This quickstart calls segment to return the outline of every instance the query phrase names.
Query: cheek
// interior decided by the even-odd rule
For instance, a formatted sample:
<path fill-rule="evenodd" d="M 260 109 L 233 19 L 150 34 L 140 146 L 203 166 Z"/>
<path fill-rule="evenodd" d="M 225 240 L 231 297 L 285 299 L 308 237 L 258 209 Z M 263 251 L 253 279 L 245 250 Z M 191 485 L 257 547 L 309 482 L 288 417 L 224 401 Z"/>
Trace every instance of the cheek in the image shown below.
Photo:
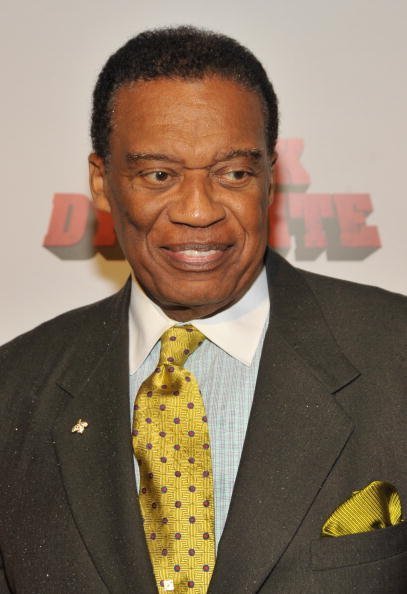
<path fill-rule="evenodd" d="M 111 191 L 109 201 L 111 206 L 112 214 L 116 231 L 123 241 L 138 234 L 140 240 L 142 236 L 146 236 L 150 232 L 160 215 L 160 210 L 156 207 L 152 201 L 147 201 L 144 197 L 135 195 L 134 192 L 121 188 L 117 191 Z"/>
<path fill-rule="evenodd" d="M 234 214 L 239 223 L 240 226 L 250 243 L 258 243 L 264 240 L 268 226 L 268 213 L 269 207 L 267 197 L 254 199 L 248 197 L 247 200 L 234 210 Z"/>

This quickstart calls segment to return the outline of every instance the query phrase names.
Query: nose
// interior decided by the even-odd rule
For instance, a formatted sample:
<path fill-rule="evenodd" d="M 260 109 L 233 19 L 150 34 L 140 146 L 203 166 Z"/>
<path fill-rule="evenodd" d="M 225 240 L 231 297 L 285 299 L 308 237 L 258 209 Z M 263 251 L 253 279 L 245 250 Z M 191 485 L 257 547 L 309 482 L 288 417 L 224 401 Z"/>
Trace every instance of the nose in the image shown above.
<path fill-rule="evenodd" d="M 177 189 L 177 193 L 173 200 L 170 204 L 167 212 L 172 223 L 186 225 L 192 227 L 209 227 L 225 219 L 226 213 L 224 206 L 220 200 L 216 198 L 216 191 L 208 175 L 207 171 L 199 171 L 195 170 L 186 172 L 182 181 Z"/>

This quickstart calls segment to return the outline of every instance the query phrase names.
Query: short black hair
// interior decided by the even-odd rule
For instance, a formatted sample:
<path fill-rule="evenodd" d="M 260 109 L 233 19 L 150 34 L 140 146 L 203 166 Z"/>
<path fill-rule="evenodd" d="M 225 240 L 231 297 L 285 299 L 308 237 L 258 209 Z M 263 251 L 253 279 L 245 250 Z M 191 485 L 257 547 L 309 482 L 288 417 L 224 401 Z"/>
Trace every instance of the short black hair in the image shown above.
<path fill-rule="evenodd" d="M 99 76 L 94 90 L 91 126 L 91 135 L 94 152 L 105 160 L 109 157 L 109 141 L 111 130 L 111 119 L 115 93 L 123 85 L 140 80 L 147 81 L 162 77 L 187 80 L 200 79 L 207 75 L 216 75 L 232 80 L 257 93 L 262 101 L 265 112 L 267 143 L 270 154 L 274 151 L 278 133 L 278 107 L 277 98 L 272 85 L 260 61 L 246 48 L 230 37 L 210 31 L 189 26 L 180 26 L 145 31 L 132 38 L 123 46 L 109 57 Z"/>

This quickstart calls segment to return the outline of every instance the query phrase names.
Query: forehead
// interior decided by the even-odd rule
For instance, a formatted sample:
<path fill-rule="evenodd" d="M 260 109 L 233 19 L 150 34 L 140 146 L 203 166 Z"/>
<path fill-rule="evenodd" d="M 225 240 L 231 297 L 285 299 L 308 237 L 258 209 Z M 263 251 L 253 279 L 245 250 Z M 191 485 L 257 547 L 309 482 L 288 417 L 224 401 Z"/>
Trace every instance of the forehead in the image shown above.
<path fill-rule="evenodd" d="M 219 151 L 243 148 L 257 148 L 266 151 L 265 119 L 261 100 L 256 93 L 231 80 L 221 78 L 217 76 L 210 76 L 197 80 L 188 80 L 161 78 L 150 81 L 138 81 L 119 88 L 114 98 L 112 117 L 112 131 L 110 141 L 111 152 L 122 150 L 133 151 L 155 152 L 187 154 L 193 160 L 209 158 Z"/>

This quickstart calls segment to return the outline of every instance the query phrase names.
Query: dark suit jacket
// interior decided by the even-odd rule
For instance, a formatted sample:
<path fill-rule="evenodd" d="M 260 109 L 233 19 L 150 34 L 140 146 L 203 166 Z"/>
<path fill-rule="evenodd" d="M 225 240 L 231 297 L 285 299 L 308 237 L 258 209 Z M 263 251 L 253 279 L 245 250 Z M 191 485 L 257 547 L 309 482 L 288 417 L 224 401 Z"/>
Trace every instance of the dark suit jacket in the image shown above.
<path fill-rule="evenodd" d="M 321 526 L 337 505 L 373 480 L 385 480 L 395 484 L 407 507 L 406 300 L 396 294 L 295 270 L 278 256 L 270 255 L 267 262 L 271 297 L 271 319 L 264 345 L 250 421 L 227 523 L 220 543 L 210 594 L 270 593 L 285 594 L 407 593 L 407 523 L 360 535 L 336 538 L 320 537 Z M 0 544 L 5 573 L 0 578 L 0 593 L 57 594 L 84 592 L 88 594 L 153 594 L 156 590 L 144 537 L 137 497 L 130 440 L 127 318 L 129 284 L 115 296 L 59 317 L 5 345 L 1 351 L 1 445 Z M 81 436 L 70 431 L 80 417 L 90 424 Z"/>

